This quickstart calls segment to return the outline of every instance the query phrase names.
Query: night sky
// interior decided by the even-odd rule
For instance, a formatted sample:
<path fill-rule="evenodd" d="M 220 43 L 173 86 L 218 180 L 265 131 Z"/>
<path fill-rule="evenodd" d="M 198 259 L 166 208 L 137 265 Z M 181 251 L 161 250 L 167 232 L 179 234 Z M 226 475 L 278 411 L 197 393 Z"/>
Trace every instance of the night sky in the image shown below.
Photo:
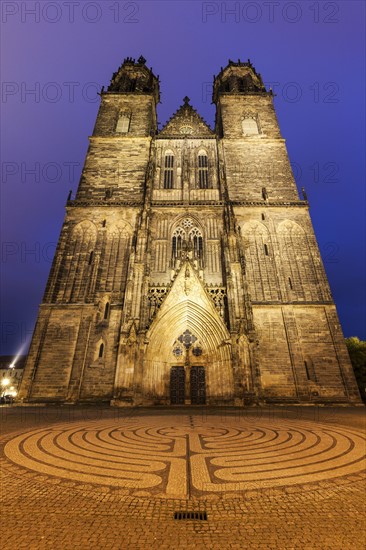
<path fill-rule="evenodd" d="M 64 215 L 64 208 L 69 189 L 76 190 L 100 101 L 96 92 L 106 85 L 126 56 L 137 58 L 142 54 L 161 80 L 162 102 L 158 109 L 160 123 L 164 123 L 181 104 L 185 94 L 191 98 L 191 103 L 212 127 L 215 107 L 211 104 L 212 79 L 229 60 L 250 59 L 266 84 L 276 92 L 275 105 L 282 134 L 285 138 L 299 189 L 304 185 L 310 202 L 312 219 L 324 263 L 345 335 L 365 338 L 365 187 L 364 170 L 365 130 L 364 93 L 365 89 L 364 44 L 365 3 L 360 1 L 240 2 L 158 1 L 120 2 L 115 0 L 60 2 L 2 2 L 1 71 L 2 88 L 1 115 L 2 283 L 1 354 L 26 352 L 46 283 Z"/>

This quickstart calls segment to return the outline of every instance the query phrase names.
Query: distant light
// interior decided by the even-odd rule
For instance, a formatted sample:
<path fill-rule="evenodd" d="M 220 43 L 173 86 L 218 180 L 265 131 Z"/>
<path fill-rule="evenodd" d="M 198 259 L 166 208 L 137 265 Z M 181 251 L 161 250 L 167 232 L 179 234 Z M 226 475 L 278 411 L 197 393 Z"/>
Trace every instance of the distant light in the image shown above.
<path fill-rule="evenodd" d="M 10 370 L 11 369 L 15 368 L 16 364 L 15 366 L 15 362 L 12 362 L 9 366 Z"/>
<path fill-rule="evenodd" d="M 2 386 L 4 386 L 4 387 L 9 385 L 10 381 L 9 379 L 5 378 L 3 378 L 1 382 Z"/>
<path fill-rule="evenodd" d="M 3 395 L 9 396 L 16 397 L 17 393 L 17 391 L 13 388 L 9 388 L 11 389 L 6 390 L 6 393 L 4 390 Z"/>

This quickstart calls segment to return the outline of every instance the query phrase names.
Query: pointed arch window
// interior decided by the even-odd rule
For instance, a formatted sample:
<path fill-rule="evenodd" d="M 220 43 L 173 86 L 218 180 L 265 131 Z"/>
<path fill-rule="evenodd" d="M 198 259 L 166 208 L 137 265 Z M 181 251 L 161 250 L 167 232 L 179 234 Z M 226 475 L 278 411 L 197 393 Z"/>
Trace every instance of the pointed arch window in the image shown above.
<path fill-rule="evenodd" d="M 117 123 L 116 129 L 116 133 L 125 134 L 129 133 L 131 115 L 128 113 L 120 113 Z"/>
<path fill-rule="evenodd" d="M 174 155 L 170 152 L 165 155 L 164 172 L 164 189 L 171 189 L 173 188 L 174 170 Z"/>
<path fill-rule="evenodd" d="M 186 250 L 186 233 L 184 229 L 180 227 L 179 227 L 174 231 L 172 239 L 172 255 L 174 259 L 178 258 L 181 256 L 182 252 Z"/>
<path fill-rule="evenodd" d="M 243 133 L 245 136 L 258 135 L 259 133 L 259 129 L 257 120 L 255 116 L 247 116 L 242 119 L 242 129 Z"/>
<path fill-rule="evenodd" d="M 137 81 L 136 77 L 135 79 L 130 79 L 128 83 L 128 87 L 127 91 L 132 92 L 134 92 L 136 89 Z"/>
<path fill-rule="evenodd" d="M 101 343 L 99 347 L 99 351 L 98 356 L 99 360 L 101 358 L 103 358 L 104 354 L 104 347 L 105 349 L 104 343 Z"/>
<path fill-rule="evenodd" d="M 108 320 L 109 317 L 110 305 L 108 301 L 105 305 L 104 312 L 104 320 Z"/>
<path fill-rule="evenodd" d="M 196 228 L 194 228 L 190 231 L 189 236 L 189 240 L 191 245 L 190 248 L 192 249 L 194 258 L 199 260 L 203 260 L 203 240 L 201 232 Z"/>
<path fill-rule="evenodd" d="M 209 187 L 208 180 L 208 158 L 206 153 L 202 152 L 200 152 L 198 156 L 198 172 L 199 188 L 202 189 L 206 189 Z"/>
<path fill-rule="evenodd" d="M 172 260 L 179 259 L 185 253 L 192 259 L 198 260 L 200 265 L 202 265 L 204 257 L 203 242 L 203 237 L 201 231 L 191 223 L 189 226 L 180 226 L 175 229 L 172 238 Z M 188 220 L 184 220 L 183 224 Z"/>

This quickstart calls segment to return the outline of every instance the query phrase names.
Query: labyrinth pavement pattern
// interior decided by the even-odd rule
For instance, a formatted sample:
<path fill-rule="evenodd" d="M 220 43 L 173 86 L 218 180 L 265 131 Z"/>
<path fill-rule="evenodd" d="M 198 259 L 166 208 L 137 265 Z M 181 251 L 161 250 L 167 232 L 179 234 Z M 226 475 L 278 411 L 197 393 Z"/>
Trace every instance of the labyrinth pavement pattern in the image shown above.
<path fill-rule="evenodd" d="M 271 422 L 255 421 L 228 421 L 198 420 L 187 416 L 179 419 L 172 417 L 131 418 L 116 422 L 105 420 L 59 424 L 23 433 L 7 441 L 4 454 L 11 463 L 42 475 L 65 480 L 133 491 L 140 490 L 146 495 L 185 498 L 193 494 L 203 498 L 208 495 L 259 489 L 273 488 L 325 481 L 358 473 L 365 468 L 365 438 L 362 432 L 354 429 L 308 421 L 275 420 Z"/>

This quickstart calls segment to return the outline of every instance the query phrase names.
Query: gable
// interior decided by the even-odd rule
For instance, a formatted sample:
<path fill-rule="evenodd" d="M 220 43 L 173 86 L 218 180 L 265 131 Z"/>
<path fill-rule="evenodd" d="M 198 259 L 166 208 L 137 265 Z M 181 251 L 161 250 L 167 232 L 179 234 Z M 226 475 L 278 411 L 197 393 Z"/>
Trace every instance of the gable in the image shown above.
<path fill-rule="evenodd" d="M 162 137 L 183 137 L 187 136 L 196 137 L 214 137 L 214 133 L 205 121 L 189 103 L 189 97 L 184 97 L 184 103 L 169 120 L 158 135 Z"/>
<path fill-rule="evenodd" d="M 222 344 L 226 340 L 230 339 L 230 335 L 224 322 L 218 313 L 213 302 L 205 290 L 195 271 L 188 260 L 181 267 L 179 272 L 176 277 L 168 294 L 162 304 L 147 333 L 148 339 L 153 338 L 158 334 L 163 340 L 171 343 L 186 329 L 192 329 L 200 338 L 203 341 L 209 340 L 215 337 L 217 340 L 217 345 Z"/>

